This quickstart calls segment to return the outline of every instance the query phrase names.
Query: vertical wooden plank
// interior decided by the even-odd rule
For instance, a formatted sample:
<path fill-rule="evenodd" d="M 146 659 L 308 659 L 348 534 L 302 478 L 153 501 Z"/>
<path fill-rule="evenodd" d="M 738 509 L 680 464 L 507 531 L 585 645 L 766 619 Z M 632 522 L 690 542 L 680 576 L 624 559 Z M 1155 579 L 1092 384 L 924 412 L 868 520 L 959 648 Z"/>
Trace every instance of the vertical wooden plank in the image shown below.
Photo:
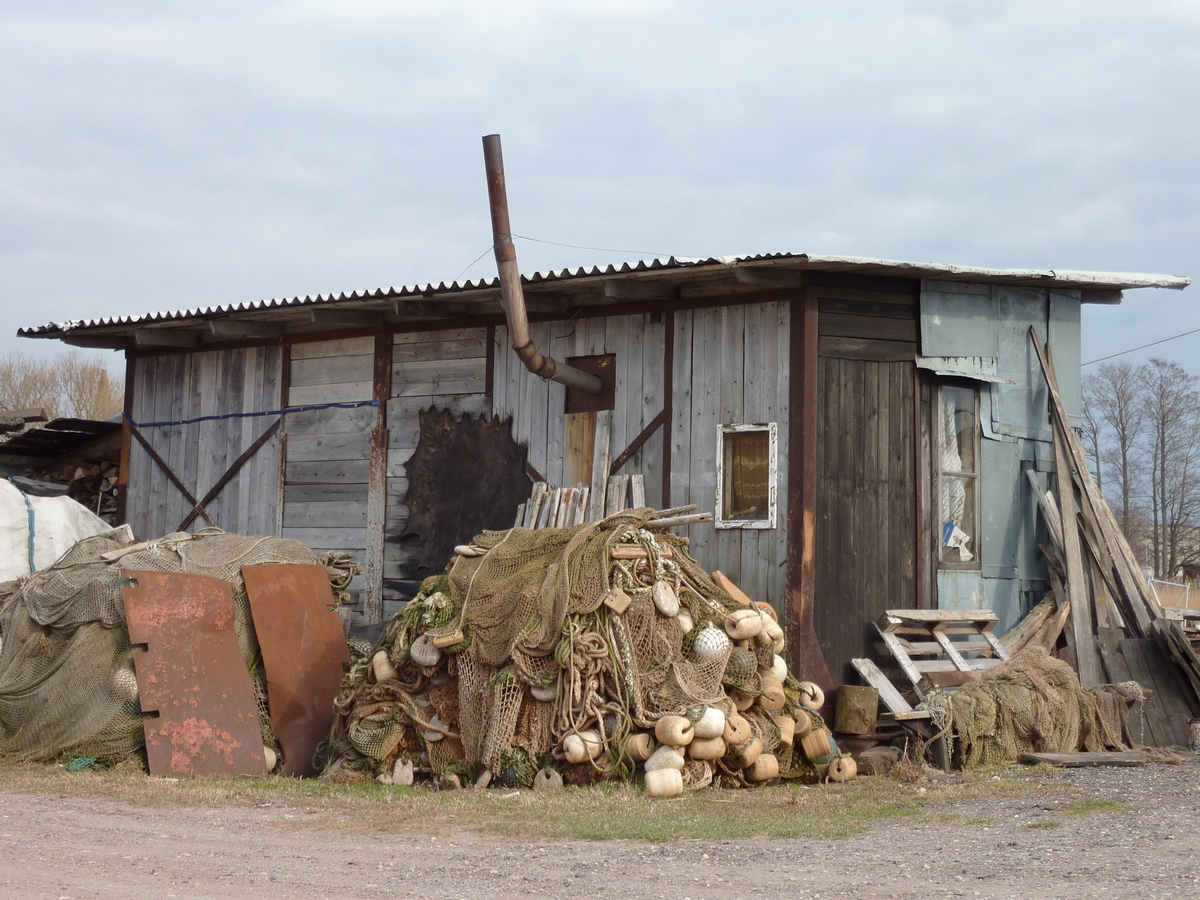
<path fill-rule="evenodd" d="M 596 412 L 586 412 L 565 415 L 566 425 L 566 454 L 564 482 L 570 484 L 591 483 L 593 457 L 596 429 Z"/>
<path fill-rule="evenodd" d="M 128 523 L 128 507 L 129 479 L 131 468 L 131 451 L 132 437 L 130 421 L 134 414 L 134 404 L 136 377 L 136 360 L 126 351 L 121 447 L 119 461 L 116 518 L 117 524 Z"/>
<path fill-rule="evenodd" d="M 611 458 L 610 441 L 612 411 L 607 410 L 596 413 L 596 427 L 588 512 L 588 521 L 600 521 L 604 516 L 608 472 Z"/>
<path fill-rule="evenodd" d="M 671 482 L 668 496 L 672 505 L 683 505 L 693 503 L 690 481 L 690 460 L 692 417 L 691 405 L 693 384 L 691 377 L 692 346 L 694 327 L 694 309 L 673 314 L 674 333 L 672 343 L 672 397 L 671 462 Z"/>
<path fill-rule="evenodd" d="M 641 407 L 642 428 L 656 417 L 667 403 L 664 393 L 664 373 L 663 358 L 665 350 L 665 328 L 661 315 L 656 322 L 653 316 L 642 316 L 640 355 L 642 388 Z M 656 508 L 666 508 L 662 501 L 664 435 L 670 434 L 669 416 L 661 428 L 661 434 L 654 435 L 643 445 L 639 468 L 646 484 L 646 504 Z"/>
<path fill-rule="evenodd" d="M 274 535 L 282 536 L 283 520 L 285 505 L 285 495 L 287 452 L 287 416 L 285 416 L 279 440 L 278 461 L 278 504 L 276 509 Z M 278 365 L 280 408 L 285 410 L 290 404 L 290 388 L 291 344 L 284 344 L 281 348 Z"/>
<path fill-rule="evenodd" d="M 788 594 L 789 668 L 807 679 L 832 689 L 833 683 L 813 627 L 817 453 L 818 308 L 816 299 L 802 286 L 791 303 L 789 412 L 791 416 L 789 424 L 788 571 Z"/>
<path fill-rule="evenodd" d="M 932 519 L 932 463 L 929 426 L 930 385 L 920 369 L 914 367 L 913 382 L 913 423 L 916 445 L 916 517 L 915 526 L 916 608 L 937 608 L 937 601 L 933 584 L 933 573 L 930 523 Z"/>
<path fill-rule="evenodd" d="M 1077 667 L 1081 685 L 1089 688 L 1103 682 L 1104 678 L 1092 627 L 1092 606 L 1084 573 L 1077 518 L 1075 488 L 1060 428 L 1054 423 L 1054 449 L 1062 515 L 1064 552 L 1066 557 L 1068 582 L 1066 586 L 1071 605 L 1070 623 L 1074 640 Z"/>
<path fill-rule="evenodd" d="M 664 406 L 667 414 L 662 431 L 662 493 L 659 508 L 670 508 L 672 504 L 672 477 L 674 434 L 674 357 L 676 338 L 675 314 L 673 310 L 665 315 L 664 328 L 663 386 L 662 390 Z"/>
<path fill-rule="evenodd" d="M 769 330 L 774 336 L 774 341 L 767 341 L 770 352 L 763 364 L 776 374 L 776 380 L 766 412 L 769 421 L 777 421 L 780 447 L 777 520 L 780 525 L 774 532 L 765 560 L 770 576 L 769 599 L 776 607 L 782 620 L 786 621 L 787 609 L 787 570 L 784 564 L 789 554 L 789 523 L 790 471 L 788 463 L 791 454 L 788 439 L 790 423 L 789 395 L 791 374 L 789 369 L 790 325 L 790 304 L 781 302 L 770 303 Z"/>
<path fill-rule="evenodd" d="M 390 334 L 380 334 L 375 337 L 372 399 L 378 404 L 376 422 L 370 438 L 367 509 L 367 528 L 365 554 L 364 616 L 367 622 L 379 622 L 383 620 L 383 583 L 387 488 L 387 460 L 388 438 L 387 408 L 392 388 L 393 341 Z"/>

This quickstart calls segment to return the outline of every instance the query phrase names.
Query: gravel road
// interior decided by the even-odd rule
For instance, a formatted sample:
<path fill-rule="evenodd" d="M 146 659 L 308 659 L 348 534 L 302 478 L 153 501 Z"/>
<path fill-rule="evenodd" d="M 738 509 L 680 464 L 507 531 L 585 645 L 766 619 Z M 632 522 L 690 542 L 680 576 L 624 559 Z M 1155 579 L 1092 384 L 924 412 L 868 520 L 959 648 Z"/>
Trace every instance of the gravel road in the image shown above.
<path fill-rule="evenodd" d="M 953 803 L 938 808 L 920 824 L 898 820 L 883 824 L 867 835 L 837 840 L 747 840 L 661 844 L 569 841 L 528 843 L 472 833 L 354 834 L 306 823 L 304 808 L 152 808 L 59 795 L 21 794 L 0 789 L 0 897 L 26 900 L 104 898 L 131 900 L 375 897 L 466 898 L 562 897 L 575 899 L 625 897 L 701 900 L 752 897 L 833 898 L 1147 898 L 1200 897 L 1200 759 L 1177 765 L 1059 771 L 1042 778 L 1049 788 L 1015 798 Z M 1078 793 L 1049 789 L 1062 784 L 1073 786 Z"/>

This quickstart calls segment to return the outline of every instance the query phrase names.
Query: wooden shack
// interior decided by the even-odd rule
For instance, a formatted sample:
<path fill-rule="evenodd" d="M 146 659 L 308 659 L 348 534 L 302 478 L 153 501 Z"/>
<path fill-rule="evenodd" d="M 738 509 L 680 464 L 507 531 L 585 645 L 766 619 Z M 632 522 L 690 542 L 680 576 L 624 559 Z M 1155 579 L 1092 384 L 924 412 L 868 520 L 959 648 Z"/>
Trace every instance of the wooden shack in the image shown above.
<path fill-rule="evenodd" d="M 606 373 L 608 393 L 571 408 L 565 387 L 533 377 L 510 350 L 496 279 L 308 297 L 24 328 L 20 335 L 125 351 L 127 362 L 121 513 L 141 539 L 212 524 L 229 531 L 292 536 L 316 548 L 352 551 L 364 565 L 356 614 L 369 622 L 393 613 L 441 564 L 422 558 L 423 535 L 410 527 L 408 467 L 422 436 L 421 411 L 448 410 L 448 421 L 500 423 L 527 455 L 522 477 L 564 486 L 587 478 L 599 416 L 608 424 L 613 473 L 642 474 L 649 506 L 697 505 L 717 521 L 688 528 L 692 553 L 706 568 L 722 570 L 754 597 L 771 601 L 787 617 L 793 668 L 825 682 L 847 680 L 849 659 L 872 653 L 870 625 L 886 607 L 994 608 L 1007 628 L 1049 588 L 1028 471 L 1047 487 L 1053 459 L 1045 389 L 1028 333 L 1031 324 L 1053 352 L 1067 409 L 1078 416 L 1081 304 L 1119 302 L 1125 288 L 1187 286 L 1187 279 L 1166 276 L 978 268 L 787 253 L 697 260 L 680 258 L 540 273 L 523 279 L 533 338 L 546 355 Z M 455 476 L 455 511 L 496 499 L 487 479 Z M 492 511 L 492 528 L 511 525 L 514 508 Z"/>

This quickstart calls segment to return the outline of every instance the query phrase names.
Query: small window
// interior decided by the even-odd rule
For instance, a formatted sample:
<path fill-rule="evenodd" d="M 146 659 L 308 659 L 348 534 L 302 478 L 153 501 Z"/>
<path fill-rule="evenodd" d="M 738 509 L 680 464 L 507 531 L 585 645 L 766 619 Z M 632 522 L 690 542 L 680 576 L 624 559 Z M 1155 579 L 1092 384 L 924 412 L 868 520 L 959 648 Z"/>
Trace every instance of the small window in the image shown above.
<path fill-rule="evenodd" d="M 777 423 L 757 425 L 723 425 L 719 437 L 715 527 L 722 528 L 772 529 L 777 526 Z"/>
<path fill-rule="evenodd" d="M 979 464 L 978 392 L 974 387 L 946 384 L 939 387 L 938 413 L 935 428 L 937 438 L 935 464 L 938 470 L 939 549 L 938 562 L 945 568 L 979 568 L 979 522 L 978 507 L 979 485 Z"/>

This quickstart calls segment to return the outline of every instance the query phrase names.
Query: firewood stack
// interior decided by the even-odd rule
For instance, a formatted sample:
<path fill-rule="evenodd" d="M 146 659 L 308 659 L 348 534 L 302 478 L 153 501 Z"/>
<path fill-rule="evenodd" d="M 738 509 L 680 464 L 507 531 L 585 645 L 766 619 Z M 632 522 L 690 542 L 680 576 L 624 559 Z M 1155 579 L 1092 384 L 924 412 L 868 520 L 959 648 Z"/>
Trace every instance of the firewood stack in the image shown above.
<path fill-rule="evenodd" d="M 118 468 L 116 464 L 101 464 L 81 466 L 70 465 L 56 472 L 29 470 L 22 473 L 25 477 L 54 484 L 64 484 L 68 486 L 68 496 L 115 527 L 117 512 Z"/>

